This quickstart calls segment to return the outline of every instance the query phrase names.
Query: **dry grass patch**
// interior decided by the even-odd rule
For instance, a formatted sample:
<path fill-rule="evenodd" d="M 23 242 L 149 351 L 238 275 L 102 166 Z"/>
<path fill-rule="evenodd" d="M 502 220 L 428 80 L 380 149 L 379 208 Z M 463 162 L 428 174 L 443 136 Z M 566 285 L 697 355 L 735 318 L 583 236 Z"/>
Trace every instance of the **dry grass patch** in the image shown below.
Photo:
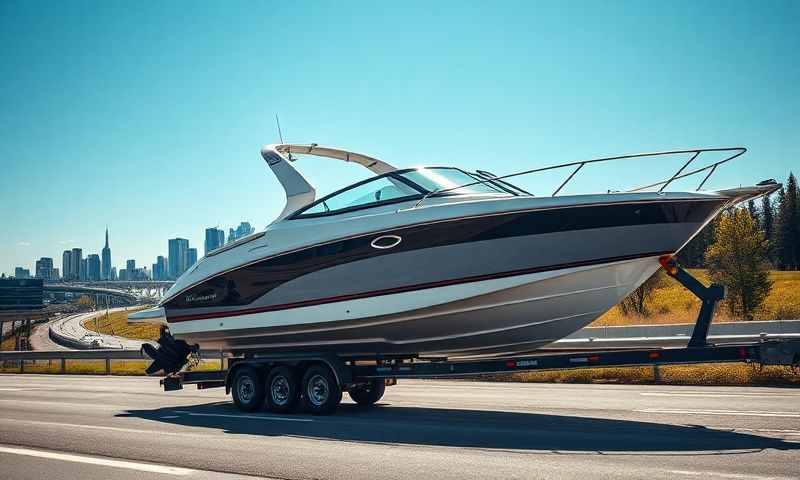
<path fill-rule="evenodd" d="M 142 307 L 140 308 L 109 313 L 108 315 L 104 314 L 98 317 L 84 321 L 82 325 L 88 330 L 132 339 L 149 340 L 157 340 L 161 329 L 158 325 L 146 323 L 129 323 L 127 319 L 130 312 L 141 310 L 148 307 Z"/>
<path fill-rule="evenodd" d="M 675 280 L 667 276 L 662 285 L 655 289 L 648 304 L 651 315 L 643 317 L 635 315 L 624 315 L 617 305 L 590 325 L 592 326 L 613 326 L 643 324 L 694 323 L 701 302 Z M 770 278 L 773 282 L 773 287 L 762 308 L 755 316 L 755 320 L 800 319 L 800 271 L 771 271 Z M 718 308 L 713 322 L 737 321 L 731 318 L 724 304 Z M 690 273 L 707 285 L 709 281 L 706 270 L 690 269 Z"/>
<path fill-rule="evenodd" d="M 720 364 L 707 364 L 660 366 L 660 384 L 677 385 L 718 385 L 722 386 L 763 385 L 785 385 L 800 386 L 800 376 L 794 374 L 789 368 L 774 366 L 760 368 L 755 365 L 736 363 L 722 363 Z M 636 367 L 604 368 L 538 372 L 524 372 L 493 376 L 494 380 L 533 383 L 608 383 L 631 384 L 655 384 L 654 370 L 652 366 Z"/>

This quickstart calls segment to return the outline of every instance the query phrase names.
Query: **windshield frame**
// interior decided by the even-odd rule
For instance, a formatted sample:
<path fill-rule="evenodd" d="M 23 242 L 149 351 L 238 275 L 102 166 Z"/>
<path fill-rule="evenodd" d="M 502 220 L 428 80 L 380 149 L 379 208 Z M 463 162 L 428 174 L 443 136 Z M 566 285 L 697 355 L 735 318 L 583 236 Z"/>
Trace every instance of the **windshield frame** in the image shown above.
<path fill-rule="evenodd" d="M 504 195 L 519 196 L 516 192 L 511 192 L 490 181 L 485 182 L 493 184 L 498 191 L 494 193 L 488 192 L 473 192 L 461 193 L 456 191 L 438 192 L 430 190 L 406 177 L 402 174 L 423 169 L 443 169 L 456 170 L 477 181 L 487 180 L 478 175 L 468 172 L 456 167 L 438 166 L 434 167 L 421 167 L 401 169 L 368 178 L 335 191 L 302 207 L 287 217 L 288 220 L 316 218 L 337 215 L 354 211 L 410 201 L 419 200 L 427 196 L 459 196 L 466 195 L 487 196 Z M 319 205 L 344 192 L 385 177 L 390 177 L 405 184 L 418 192 L 417 194 L 361 204 L 329 211 L 310 213 L 304 213 Z"/>

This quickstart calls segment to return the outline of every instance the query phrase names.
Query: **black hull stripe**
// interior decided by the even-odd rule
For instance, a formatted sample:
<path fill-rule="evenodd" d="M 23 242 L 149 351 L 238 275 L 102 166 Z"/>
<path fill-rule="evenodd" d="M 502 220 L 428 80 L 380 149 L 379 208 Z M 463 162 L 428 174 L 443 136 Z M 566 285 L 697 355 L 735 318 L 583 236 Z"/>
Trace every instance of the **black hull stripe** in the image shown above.
<path fill-rule="evenodd" d="M 663 255 L 671 255 L 675 252 L 662 251 L 653 252 L 566 263 L 508 271 L 482 275 L 417 284 L 347 295 L 321 298 L 298 302 L 230 311 L 170 317 L 167 312 L 168 322 L 173 323 L 186 321 L 238 316 L 312 306 L 387 295 L 474 282 L 571 268 L 596 265 Z"/>

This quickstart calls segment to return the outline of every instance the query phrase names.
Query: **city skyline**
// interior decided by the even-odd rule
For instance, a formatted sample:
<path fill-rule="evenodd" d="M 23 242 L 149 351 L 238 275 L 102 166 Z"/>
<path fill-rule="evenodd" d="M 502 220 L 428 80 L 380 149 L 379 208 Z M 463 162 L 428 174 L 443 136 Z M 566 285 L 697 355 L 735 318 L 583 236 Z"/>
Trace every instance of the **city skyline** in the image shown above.
<path fill-rule="evenodd" d="M 202 258 L 199 254 L 200 250 L 187 239 L 179 237 L 172 239 L 167 239 L 167 256 L 161 255 L 154 257 L 155 263 L 139 259 L 141 267 L 135 268 L 136 260 L 122 256 L 125 260 L 119 260 L 116 264 L 112 261 L 107 264 L 105 258 L 112 258 L 109 240 L 109 230 L 106 226 L 105 233 L 105 242 L 100 254 L 92 253 L 79 247 L 64 250 L 60 258 L 62 267 L 55 267 L 58 257 L 45 255 L 33 260 L 33 268 L 28 267 L 26 263 L 14 265 L 9 272 L 0 270 L 0 274 L 9 277 L 51 279 L 54 271 L 60 276 L 52 279 L 65 280 L 105 280 L 114 272 L 113 277 L 118 278 L 119 272 L 129 271 L 132 261 L 135 270 L 146 272 L 149 277 L 155 280 L 174 279 Z M 159 263 L 168 259 L 169 246 L 173 240 L 186 241 L 185 250 L 181 253 L 185 258 L 184 263 L 179 263 L 178 269 L 166 270 L 166 276 L 162 273 L 161 278 L 155 278 L 159 266 L 163 265 L 169 268 L 169 262 Z M 238 232 L 239 236 L 230 236 L 227 243 L 252 233 L 256 230 L 247 222 L 241 222 L 236 228 L 231 227 L 230 232 Z M 226 244 L 224 232 L 217 227 L 208 227 L 205 232 L 213 230 L 221 233 L 220 242 L 212 250 Z M 76 264 L 72 263 L 76 257 L 80 261 Z M 203 257 L 207 254 L 209 250 L 203 250 Z M 48 276 L 44 276 L 42 272 L 50 272 Z M 70 268 L 64 269 L 65 263 Z M 91 271 L 93 276 L 88 276 Z M 207 242 L 205 248 L 209 246 Z"/>
<path fill-rule="evenodd" d="M 0 38 L 11 47 L 2 60 L 4 71 L 15 73 L 0 77 L 3 174 L 0 179 L 4 229 L 0 229 L 0 271 L 8 273 L 43 256 L 57 258 L 64 249 L 79 247 L 96 254 L 102 246 L 98 232 L 111 228 L 117 265 L 128 257 L 147 265 L 164 252 L 164 239 L 183 237 L 203 251 L 205 225 L 236 225 L 246 217 L 259 231 L 282 210 L 286 196 L 258 153 L 262 145 L 279 141 L 274 116 L 279 113 L 285 141 L 336 146 L 374 156 L 401 167 L 436 164 L 503 173 L 607 155 L 697 147 L 747 146 L 749 153 L 716 171 L 709 188 L 729 187 L 767 178 L 784 179 L 797 164 L 794 140 L 800 127 L 800 62 L 793 61 L 800 50 L 800 3 L 778 1 L 766 8 L 753 8 L 752 2 L 734 1 L 724 3 L 676 1 L 668 4 L 511 2 L 486 10 L 458 3 L 399 3 L 373 8 L 351 5 L 252 4 L 241 10 L 202 2 L 189 9 L 180 4 L 130 6 L 112 1 L 89 4 L 22 2 L 4 3 Z M 615 189 L 622 179 L 626 185 L 648 184 L 659 164 L 582 169 L 565 193 Z M 300 158 L 297 165 L 321 196 L 369 176 L 362 168 L 336 161 Z M 327 28 L 312 29 L 300 38 L 284 18 L 298 18 Z M 552 192 L 559 181 L 536 183 L 534 193 Z M 58 186 L 49 196 L 38 185 L 49 181 Z"/>

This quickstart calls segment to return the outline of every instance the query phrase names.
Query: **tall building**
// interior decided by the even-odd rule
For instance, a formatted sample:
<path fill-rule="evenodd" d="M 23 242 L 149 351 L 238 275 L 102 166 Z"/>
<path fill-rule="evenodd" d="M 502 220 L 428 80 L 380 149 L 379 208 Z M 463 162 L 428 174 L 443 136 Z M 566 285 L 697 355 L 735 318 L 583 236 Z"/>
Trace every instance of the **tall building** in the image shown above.
<path fill-rule="evenodd" d="M 117 280 L 117 271 L 116 267 L 111 267 L 111 272 L 109 280 L 113 280 L 111 281 Z"/>
<path fill-rule="evenodd" d="M 82 248 L 73 248 L 71 254 L 70 269 L 70 280 L 79 280 L 81 276 L 82 256 Z"/>
<path fill-rule="evenodd" d="M 255 229 L 247 222 L 241 222 L 239 226 L 235 230 L 232 228 L 229 229 L 229 234 L 228 243 L 230 243 L 244 237 L 254 233 Z"/>
<path fill-rule="evenodd" d="M 51 279 L 52 281 L 56 281 L 60 280 L 60 273 L 58 268 L 53 268 L 52 270 Z"/>
<path fill-rule="evenodd" d="M 16 267 L 15 270 L 15 276 L 14 274 L 15 279 L 26 279 L 30 278 L 30 270 L 22 267 Z"/>
<path fill-rule="evenodd" d="M 169 275 L 168 264 L 167 259 L 163 256 L 158 255 L 156 262 L 153 266 L 153 280 L 167 280 Z"/>
<path fill-rule="evenodd" d="M 104 280 L 109 280 L 111 276 L 111 251 L 109 245 L 108 228 L 106 228 L 105 237 L 105 245 L 101 252 L 102 256 L 101 278 Z"/>
<path fill-rule="evenodd" d="M 70 276 L 72 267 L 71 266 L 71 250 L 65 250 L 62 255 L 62 278 L 65 282 L 71 280 Z"/>
<path fill-rule="evenodd" d="M 79 280 L 82 281 L 87 281 L 88 279 L 88 260 L 87 258 L 83 258 L 80 262 Z"/>
<path fill-rule="evenodd" d="M 135 259 L 130 259 L 126 261 L 126 269 L 127 269 L 129 273 L 134 271 L 136 268 L 136 266 Z"/>
<path fill-rule="evenodd" d="M 99 255 L 95 254 L 90 254 L 87 258 L 87 271 L 86 276 L 88 281 L 97 281 L 101 280 L 101 261 Z"/>
<path fill-rule="evenodd" d="M 48 281 L 53 279 L 53 259 L 48 257 L 41 257 L 35 264 L 35 277 Z"/>
<path fill-rule="evenodd" d="M 176 279 L 187 270 L 187 257 L 189 246 L 188 239 L 176 238 L 168 240 L 168 275 L 170 279 Z"/>
<path fill-rule="evenodd" d="M 204 255 L 206 255 L 211 251 L 224 245 L 225 241 L 225 236 L 224 231 L 215 227 L 211 227 L 205 229 L 205 236 Z"/>
<path fill-rule="evenodd" d="M 187 251 L 187 260 L 186 267 L 187 269 L 191 267 L 196 263 L 197 263 L 197 259 L 198 253 L 196 248 L 188 248 Z"/>

